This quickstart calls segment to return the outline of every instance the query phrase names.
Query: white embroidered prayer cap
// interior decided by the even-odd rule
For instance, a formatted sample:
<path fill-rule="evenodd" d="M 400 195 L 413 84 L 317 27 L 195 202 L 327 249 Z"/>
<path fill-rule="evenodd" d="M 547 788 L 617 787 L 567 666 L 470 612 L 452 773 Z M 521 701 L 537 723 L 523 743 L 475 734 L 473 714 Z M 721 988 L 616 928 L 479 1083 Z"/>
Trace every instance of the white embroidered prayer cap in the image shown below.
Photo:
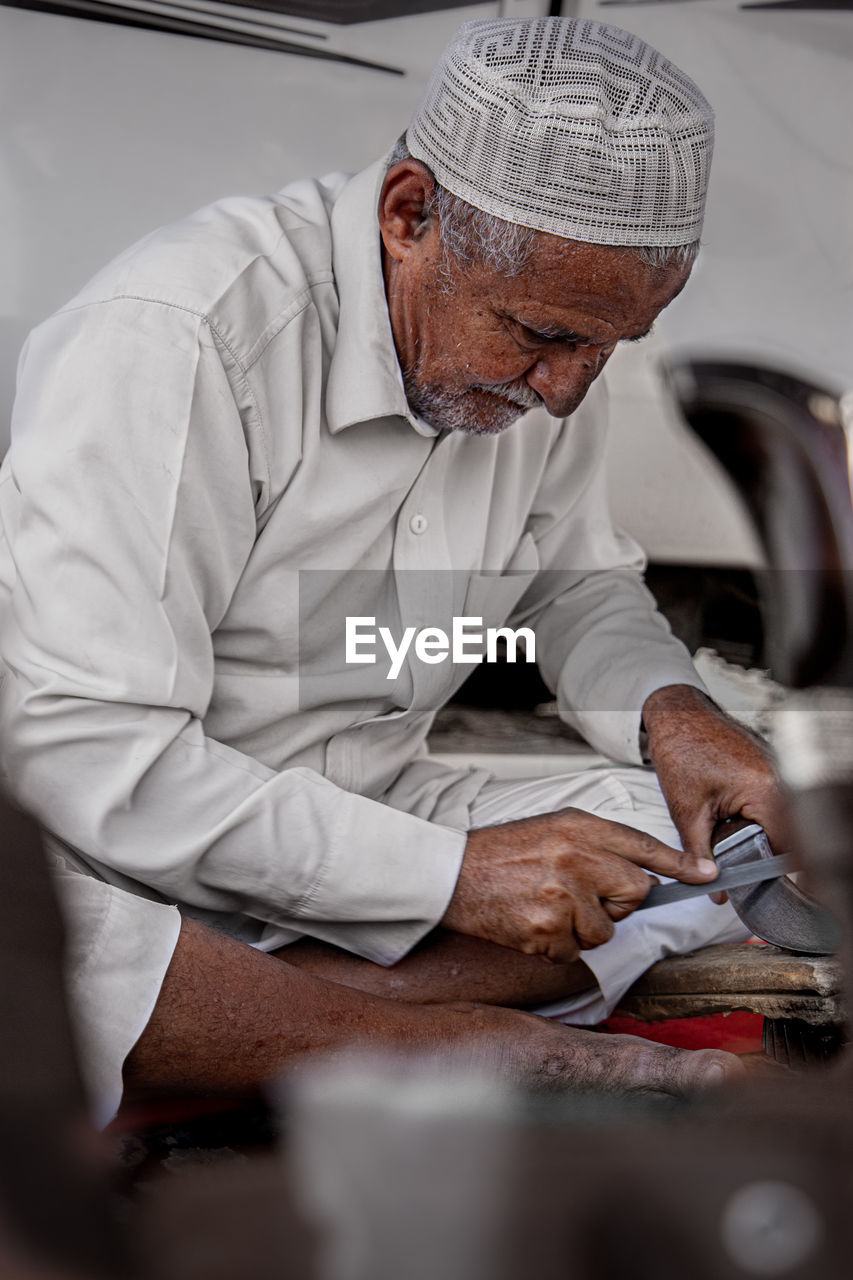
<path fill-rule="evenodd" d="M 505 220 L 565 237 L 603 244 L 675 246 L 692 242 L 700 236 L 713 144 L 713 111 L 691 79 L 636 35 L 590 19 L 479 19 L 461 27 L 443 53 L 405 138 L 411 154 L 429 165 L 439 183 L 474 206 Z"/>

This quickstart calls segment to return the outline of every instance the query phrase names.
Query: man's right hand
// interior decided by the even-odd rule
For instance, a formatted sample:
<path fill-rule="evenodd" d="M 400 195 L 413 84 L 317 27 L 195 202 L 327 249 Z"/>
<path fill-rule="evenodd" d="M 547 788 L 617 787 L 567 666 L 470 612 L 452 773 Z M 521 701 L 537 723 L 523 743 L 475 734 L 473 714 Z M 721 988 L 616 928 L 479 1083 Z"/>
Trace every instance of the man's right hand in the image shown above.
<path fill-rule="evenodd" d="M 718 871 L 714 863 L 676 850 L 635 829 L 570 807 L 557 811 L 470 832 L 457 885 L 442 922 L 446 928 L 565 964 L 576 960 L 580 951 L 601 945 L 613 935 L 615 922 L 629 915 L 642 903 L 654 881 L 642 868 L 691 883 L 711 882 Z"/>

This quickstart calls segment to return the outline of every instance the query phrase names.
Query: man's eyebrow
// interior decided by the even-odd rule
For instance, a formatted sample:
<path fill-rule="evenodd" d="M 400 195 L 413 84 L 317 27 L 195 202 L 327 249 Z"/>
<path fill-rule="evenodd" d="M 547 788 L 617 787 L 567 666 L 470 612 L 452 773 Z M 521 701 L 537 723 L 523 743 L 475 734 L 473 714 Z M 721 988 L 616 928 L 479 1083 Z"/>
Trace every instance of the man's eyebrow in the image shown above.
<path fill-rule="evenodd" d="M 586 341 L 586 339 L 576 331 L 555 323 L 539 324 L 518 317 L 518 322 L 531 331 L 545 337 L 565 340 Z"/>
<path fill-rule="evenodd" d="M 513 318 L 525 328 L 539 336 L 550 339 L 575 342 L 579 344 L 589 344 L 591 340 L 574 330 L 565 327 L 557 323 L 547 323 L 539 324 L 517 316 Z M 638 334 L 627 336 L 619 341 L 625 342 L 638 342 L 649 336 L 653 329 L 654 325 L 650 325 L 647 329 Z"/>

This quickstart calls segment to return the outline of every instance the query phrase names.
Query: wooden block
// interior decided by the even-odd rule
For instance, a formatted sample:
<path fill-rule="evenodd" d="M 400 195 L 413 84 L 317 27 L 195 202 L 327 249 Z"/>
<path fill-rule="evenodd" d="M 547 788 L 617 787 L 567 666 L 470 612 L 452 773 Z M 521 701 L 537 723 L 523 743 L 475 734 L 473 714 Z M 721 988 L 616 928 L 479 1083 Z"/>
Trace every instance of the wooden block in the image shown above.
<path fill-rule="evenodd" d="M 842 970 L 836 957 L 800 956 L 766 944 L 730 943 L 709 947 L 686 955 L 665 959 L 650 968 L 625 995 L 615 1012 L 647 1021 L 707 1015 L 739 1009 L 757 1013 L 773 1019 L 795 1018 L 814 1026 L 840 1025 L 844 1020 L 841 986 Z"/>

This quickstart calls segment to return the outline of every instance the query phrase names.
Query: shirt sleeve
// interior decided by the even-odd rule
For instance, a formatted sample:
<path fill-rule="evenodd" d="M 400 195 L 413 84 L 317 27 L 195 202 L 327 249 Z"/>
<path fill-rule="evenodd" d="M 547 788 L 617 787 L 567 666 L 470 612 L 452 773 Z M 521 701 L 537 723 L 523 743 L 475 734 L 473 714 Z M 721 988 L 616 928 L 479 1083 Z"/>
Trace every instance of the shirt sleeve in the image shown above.
<path fill-rule="evenodd" d="M 561 718 L 576 728 L 596 750 L 613 760 L 641 764 L 640 729 L 643 703 L 654 690 L 675 683 L 705 689 L 685 647 L 674 636 L 643 581 L 645 555 L 633 539 L 611 523 L 604 460 L 608 400 L 603 386 L 596 386 L 579 412 L 564 422 L 554 444 L 527 528 L 535 537 L 541 569 L 520 603 L 512 621 L 535 629 L 538 665 L 546 682 L 556 695 Z"/>
<path fill-rule="evenodd" d="M 113 872 L 152 887 L 168 900 L 218 912 L 239 912 L 275 925 L 311 933 L 312 922 L 361 924 L 351 948 L 382 964 L 396 961 L 440 919 L 453 892 L 464 848 L 464 835 L 342 790 L 309 769 L 274 770 L 205 734 L 204 723 L 214 683 L 213 634 L 224 615 L 257 536 L 249 448 L 218 340 L 203 318 L 179 307 L 126 298 L 65 310 L 34 332 L 22 359 L 13 430 L 15 440 L 0 480 L 0 509 L 6 542 L 0 553 L 0 595 L 4 673 L 0 703 L 5 781 L 20 802 L 107 877 Z"/>

